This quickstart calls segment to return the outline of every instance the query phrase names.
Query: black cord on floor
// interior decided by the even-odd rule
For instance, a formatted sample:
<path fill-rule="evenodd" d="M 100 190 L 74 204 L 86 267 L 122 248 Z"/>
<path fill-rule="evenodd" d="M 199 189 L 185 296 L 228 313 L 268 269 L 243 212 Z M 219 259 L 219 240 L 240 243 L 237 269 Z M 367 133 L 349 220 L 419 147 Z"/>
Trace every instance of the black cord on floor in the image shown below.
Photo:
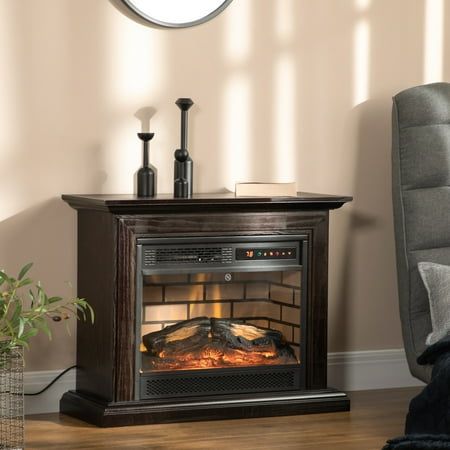
<path fill-rule="evenodd" d="M 34 393 L 26 393 L 23 395 L 28 396 L 34 396 L 39 395 L 46 391 L 48 389 L 58 380 L 69 371 L 77 367 L 78 366 L 74 365 L 68 368 L 63 371 L 50 382 L 49 384 L 39 391 Z"/>

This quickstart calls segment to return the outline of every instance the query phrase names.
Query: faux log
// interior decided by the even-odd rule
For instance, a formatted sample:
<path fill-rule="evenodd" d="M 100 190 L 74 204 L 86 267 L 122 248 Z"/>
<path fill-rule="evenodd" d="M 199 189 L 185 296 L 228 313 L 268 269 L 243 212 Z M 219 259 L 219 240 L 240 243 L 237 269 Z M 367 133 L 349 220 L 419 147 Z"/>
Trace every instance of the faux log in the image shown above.
<path fill-rule="evenodd" d="M 159 331 L 143 335 L 143 343 L 147 351 L 143 356 L 143 370 L 164 370 L 205 368 L 262 365 L 296 364 L 298 362 L 294 352 L 279 331 L 257 327 L 234 320 L 201 317 L 183 321 Z"/>
<path fill-rule="evenodd" d="M 143 336 L 143 343 L 150 355 L 157 356 L 164 354 L 168 356 L 179 352 L 184 348 L 188 348 L 195 347 L 206 339 L 211 331 L 211 324 L 209 318 L 205 317 L 200 317 L 180 322 L 174 325 L 168 326 L 160 331 L 150 333 Z"/>

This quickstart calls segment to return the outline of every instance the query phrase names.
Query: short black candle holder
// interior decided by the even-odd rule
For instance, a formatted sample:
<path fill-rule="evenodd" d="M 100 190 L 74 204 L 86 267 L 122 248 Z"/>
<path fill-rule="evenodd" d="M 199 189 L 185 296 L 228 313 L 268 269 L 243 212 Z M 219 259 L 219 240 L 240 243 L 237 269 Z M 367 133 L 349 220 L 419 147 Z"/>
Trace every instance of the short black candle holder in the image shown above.
<path fill-rule="evenodd" d="M 156 194 L 156 184 L 157 172 L 156 168 L 149 164 L 149 141 L 154 137 L 154 133 L 137 133 L 138 137 L 143 141 L 143 167 L 140 168 L 137 173 L 137 197 L 154 197 Z"/>

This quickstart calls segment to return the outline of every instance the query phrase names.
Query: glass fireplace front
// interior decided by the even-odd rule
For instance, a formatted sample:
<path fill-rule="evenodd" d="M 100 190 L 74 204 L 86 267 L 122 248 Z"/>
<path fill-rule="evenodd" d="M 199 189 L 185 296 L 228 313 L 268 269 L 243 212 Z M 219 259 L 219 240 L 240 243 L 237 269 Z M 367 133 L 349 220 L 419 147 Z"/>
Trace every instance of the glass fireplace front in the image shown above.
<path fill-rule="evenodd" d="M 302 361 L 305 355 L 306 275 L 307 240 L 305 236 L 266 236 L 253 238 L 204 239 L 141 240 L 138 244 L 138 262 L 140 269 L 137 282 L 136 341 L 136 400 L 176 397 L 245 394 L 300 390 L 304 385 L 304 371 Z"/>

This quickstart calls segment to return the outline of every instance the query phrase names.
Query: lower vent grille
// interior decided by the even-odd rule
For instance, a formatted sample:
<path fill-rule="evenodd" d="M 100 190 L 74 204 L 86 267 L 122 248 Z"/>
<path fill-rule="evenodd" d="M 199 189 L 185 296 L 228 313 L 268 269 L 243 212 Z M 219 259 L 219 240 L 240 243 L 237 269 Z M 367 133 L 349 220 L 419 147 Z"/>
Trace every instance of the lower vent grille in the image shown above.
<path fill-rule="evenodd" d="M 172 374 L 165 377 L 160 375 L 148 376 L 141 377 L 141 399 L 180 397 L 203 395 L 242 393 L 271 392 L 299 389 L 299 374 L 297 370 L 293 369 L 287 369 L 285 370 L 275 370 L 258 373 L 210 374 L 205 374 L 196 376 L 191 373 L 185 376 Z"/>

